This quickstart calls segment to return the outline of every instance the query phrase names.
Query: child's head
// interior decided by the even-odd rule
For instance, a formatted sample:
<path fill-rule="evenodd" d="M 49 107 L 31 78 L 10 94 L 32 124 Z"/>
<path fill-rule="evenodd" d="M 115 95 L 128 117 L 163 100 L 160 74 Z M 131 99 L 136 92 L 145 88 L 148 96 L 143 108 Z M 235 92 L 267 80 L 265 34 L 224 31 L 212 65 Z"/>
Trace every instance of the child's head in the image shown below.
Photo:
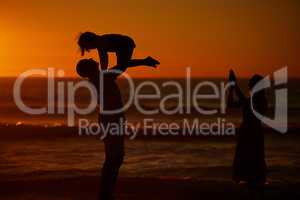
<path fill-rule="evenodd" d="M 88 50 L 93 49 L 97 47 L 96 44 L 97 46 L 97 35 L 95 33 L 89 32 L 85 32 L 80 35 L 78 40 L 78 44 L 80 48 L 82 55 L 84 55 L 85 51 L 90 51 Z"/>
<path fill-rule="evenodd" d="M 79 61 L 76 67 L 76 70 L 79 75 L 84 78 L 91 78 L 99 73 L 99 67 L 97 62 L 92 59 L 83 59 Z"/>

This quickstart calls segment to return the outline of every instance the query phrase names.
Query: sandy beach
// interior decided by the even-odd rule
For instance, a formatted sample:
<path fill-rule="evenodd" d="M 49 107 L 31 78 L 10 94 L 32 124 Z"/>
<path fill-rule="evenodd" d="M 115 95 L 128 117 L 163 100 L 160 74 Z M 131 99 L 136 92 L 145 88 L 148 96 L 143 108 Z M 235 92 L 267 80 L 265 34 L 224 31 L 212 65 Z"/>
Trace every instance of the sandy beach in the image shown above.
<path fill-rule="evenodd" d="M 219 181 L 192 180 L 186 179 L 181 180 L 162 178 L 120 178 L 116 189 L 117 199 L 124 200 L 136 200 L 140 199 L 151 200 L 173 199 L 180 200 L 188 199 L 191 200 L 208 199 L 212 200 L 227 199 L 238 200 L 243 199 L 247 199 L 247 191 L 245 186 L 236 184 L 229 181 Z M 97 195 L 99 191 L 99 177 L 90 177 L 86 177 L 62 178 L 34 180 L 8 181 L 0 181 L 1 200 L 83 200 L 81 199 L 90 200 L 97 199 Z M 274 182 L 266 187 L 265 195 L 266 199 L 278 199 L 294 200 L 299 199 L 300 195 L 299 189 L 300 183 Z"/>
<path fill-rule="evenodd" d="M 82 138 L 76 135 L 76 128 L 59 127 L 13 126 L 0 126 L 1 133 L 5 132 L 10 134 L 1 134 L 0 189 L 1 200 L 72 200 L 81 199 L 91 200 L 96 199 L 100 186 L 100 177 L 101 163 L 104 159 L 102 142 L 97 139 L 86 137 Z M 231 180 L 231 166 L 235 143 L 234 137 L 188 137 L 184 138 L 146 137 L 139 137 L 135 140 L 126 142 L 126 155 L 125 162 L 121 169 L 120 177 L 116 191 L 117 199 L 123 200 L 136 199 L 189 199 L 193 200 L 204 199 L 247 199 L 247 191 L 245 185 L 237 184 Z M 266 151 L 269 170 L 268 177 L 269 183 L 266 187 L 265 199 L 299 199 L 299 188 L 300 184 L 299 169 L 299 151 L 297 145 L 300 139 L 297 134 L 298 129 L 291 129 L 287 136 L 267 131 L 266 136 Z"/>

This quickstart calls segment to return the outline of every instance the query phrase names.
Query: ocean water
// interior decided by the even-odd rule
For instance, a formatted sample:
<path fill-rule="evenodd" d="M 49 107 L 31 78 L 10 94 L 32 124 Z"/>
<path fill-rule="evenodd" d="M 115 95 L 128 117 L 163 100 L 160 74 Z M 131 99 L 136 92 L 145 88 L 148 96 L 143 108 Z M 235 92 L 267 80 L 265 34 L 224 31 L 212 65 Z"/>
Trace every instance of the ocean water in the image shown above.
<path fill-rule="evenodd" d="M 5 124 L 23 124 L 47 126 L 58 126 L 66 124 L 68 117 L 67 112 L 71 107 L 66 95 L 68 91 L 67 83 L 75 83 L 79 81 L 78 79 L 55 79 L 55 98 L 52 102 L 55 107 L 55 113 L 51 114 L 32 115 L 22 112 L 17 105 L 14 96 L 14 90 L 15 78 L 0 78 L 0 123 Z M 180 120 L 184 118 L 191 119 L 199 118 L 204 121 L 207 120 L 214 120 L 220 117 L 225 118 L 236 123 L 240 122 L 241 113 L 239 109 L 235 112 L 228 111 L 224 114 L 220 113 L 220 98 L 207 100 L 203 99 L 197 101 L 197 105 L 202 108 L 207 109 L 217 109 L 217 114 L 209 115 L 202 115 L 196 111 L 192 102 L 190 105 L 191 109 L 191 113 L 187 114 L 181 114 L 177 113 L 169 115 L 166 115 L 161 112 L 154 114 L 146 115 L 138 111 L 136 104 L 131 103 L 129 107 L 126 111 L 126 116 L 129 122 L 136 123 L 142 119 L 149 118 L 157 119 L 160 122 L 172 122 Z M 172 81 L 179 85 L 182 90 L 183 100 L 181 107 L 187 108 L 187 91 L 186 86 L 187 84 L 185 79 L 134 79 L 135 89 L 143 83 L 147 81 L 157 85 L 161 93 L 161 98 L 148 100 L 149 99 L 139 99 L 139 105 L 146 110 L 152 110 L 156 108 L 160 108 L 160 104 L 163 98 L 171 94 L 178 94 L 178 88 L 171 86 L 163 86 L 164 83 Z M 47 96 L 48 98 L 47 80 L 43 78 L 28 78 L 23 83 L 21 89 L 21 97 L 25 105 L 34 108 L 40 108 L 47 107 L 48 103 Z M 300 98 L 300 89 L 298 86 L 300 83 L 300 79 L 290 79 L 288 85 L 288 94 L 289 126 L 296 126 L 299 118 Z M 75 95 L 75 105 L 82 108 L 87 106 L 90 101 L 90 95 L 87 89 L 80 88 Z M 130 92 L 128 81 L 119 78 L 118 83 L 122 93 L 124 104 L 128 102 L 130 98 L 135 95 Z M 57 86 L 59 82 L 64 84 L 64 95 L 65 102 L 62 107 L 64 113 L 59 115 L 57 111 L 59 106 L 57 102 L 58 94 Z M 222 81 L 227 82 L 223 79 L 191 79 L 191 93 L 198 84 L 204 81 L 209 81 L 215 84 L 220 91 Z M 76 115 L 77 120 L 83 118 L 93 121 L 97 121 L 97 108 L 93 112 L 87 115 Z M 176 98 L 167 100 L 164 104 L 166 109 L 175 109 L 179 104 Z M 271 118 L 273 111 L 274 99 L 274 91 L 267 91 Z M 140 94 L 153 94 L 155 91 L 152 86 L 145 86 L 140 90 Z M 212 89 L 208 87 L 202 87 L 199 91 L 200 94 L 212 94 Z M 239 82 L 245 93 L 247 93 L 247 80 L 242 78 Z"/>
<path fill-rule="evenodd" d="M 0 137 L 0 178 L 9 180 L 15 178 L 58 177 L 79 176 L 100 175 L 101 167 L 104 160 L 103 144 L 99 139 L 78 137 L 56 137 L 36 138 L 32 137 L 26 138 L 22 137 L 18 138 L 18 134 L 22 135 L 22 124 L 33 126 L 56 126 L 56 133 L 63 133 L 63 127 L 66 123 L 67 115 L 63 114 L 40 115 L 34 116 L 23 113 L 19 110 L 14 101 L 13 92 L 14 78 L 0 78 L 0 123 L 4 126 L 8 124 L 18 126 L 20 131 L 12 140 L 6 140 L 5 137 Z M 210 138 L 192 138 L 184 140 L 178 139 L 139 139 L 126 141 L 126 155 L 124 164 L 121 169 L 120 176 L 133 177 L 168 177 L 202 179 L 227 180 L 231 179 L 231 168 L 235 146 L 235 141 L 233 137 L 224 139 Z M 270 169 L 269 178 L 282 181 L 289 180 L 300 181 L 299 172 L 300 167 L 299 148 L 300 137 L 296 135 L 282 135 L 268 133 L 266 137 L 266 158 Z M 22 90 L 22 97 L 27 105 L 35 108 L 47 106 L 47 80 L 39 78 L 34 78 L 25 81 Z M 130 122 L 138 122 L 147 117 L 151 117 L 160 122 L 178 122 L 184 117 L 190 119 L 198 118 L 203 121 L 208 120 L 213 120 L 221 115 L 203 116 L 196 112 L 186 115 L 175 114 L 170 116 L 161 114 L 146 116 L 139 113 L 132 105 L 125 114 Z M 293 79 L 289 81 L 289 127 L 299 127 L 299 106 L 300 95 L 299 80 Z M 85 106 L 89 100 L 89 95 L 87 91 L 81 90 L 76 93 L 76 105 Z M 223 116 L 229 121 L 239 124 L 241 114 L 239 110 Z M 219 101 L 200 101 L 200 105 L 206 108 L 219 108 Z M 121 80 L 120 85 L 124 101 L 130 96 L 127 83 Z M 159 106 L 159 100 L 141 101 L 145 109 Z M 78 118 L 83 117 L 93 121 L 97 121 L 97 110 L 91 114 L 84 116 L 77 116 Z M 174 88 L 162 88 L 162 93 L 166 95 L 174 92 Z M 1 136 L 10 134 L 10 129 L 2 128 Z M 176 105 L 177 101 L 168 101 L 166 105 L 171 108 Z M 168 80 L 147 80 L 161 85 Z M 56 81 L 71 82 L 76 82 L 76 79 L 62 79 Z M 193 87 L 203 79 L 192 79 Z M 185 80 L 178 79 L 177 82 L 184 88 Z M 143 92 L 152 93 L 153 88 L 144 88 Z M 241 80 L 242 87 L 246 88 L 247 80 Z M 272 108 L 272 94 L 267 94 Z M 137 79 L 134 84 L 140 84 L 145 80 Z M 209 79 L 218 84 L 222 79 Z M 70 105 L 66 102 L 63 109 L 67 109 Z M 203 93 L 211 91 L 204 88 Z"/>
<path fill-rule="evenodd" d="M 235 147 L 235 143 L 233 139 L 225 140 L 210 139 L 180 140 L 131 140 L 126 141 L 126 152 L 124 164 L 122 165 L 120 176 L 127 177 L 158 177 L 227 180 L 231 180 L 231 169 Z M 104 160 L 103 143 L 99 140 L 94 139 L 72 138 L 49 138 L 45 139 L 33 139 L 8 141 L 0 140 L 0 171 L 1 179 L 8 180 L 19 178 L 25 179 L 86 176 L 95 176 L 100 175 L 102 164 Z M 269 179 L 276 181 L 300 181 L 299 169 L 300 165 L 299 153 L 300 153 L 298 146 L 300 138 L 282 137 L 266 137 L 266 158 L 269 169 Z"/>

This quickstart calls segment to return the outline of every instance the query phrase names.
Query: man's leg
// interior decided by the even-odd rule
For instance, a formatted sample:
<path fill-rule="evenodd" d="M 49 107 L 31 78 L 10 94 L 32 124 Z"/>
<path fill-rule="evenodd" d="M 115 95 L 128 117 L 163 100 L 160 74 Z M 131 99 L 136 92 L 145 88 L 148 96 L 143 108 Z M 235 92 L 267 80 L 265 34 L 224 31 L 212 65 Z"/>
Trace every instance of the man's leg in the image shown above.
<path fill-rule="evenodd" d="M 104 140 L 105 148 L 105 156 L 106 156 L 102 171 L 101 196 L 101 200 L 112 200 L 113 198 L 113 193 L 114 189 L 117 179 L 120 167 L 121 166 L 123 162 L 124 152 L 124 137 L 122 136 L 109 136 Z"/>
<path fill-rule="evenodd" d="M 263 183 L 256 181 L 252 181 L 254 182 L 248 182 L 248 184 L 249 198 L 252 200 L 259 200 L 263 199 L 264 193 L 264 181 Z"/>

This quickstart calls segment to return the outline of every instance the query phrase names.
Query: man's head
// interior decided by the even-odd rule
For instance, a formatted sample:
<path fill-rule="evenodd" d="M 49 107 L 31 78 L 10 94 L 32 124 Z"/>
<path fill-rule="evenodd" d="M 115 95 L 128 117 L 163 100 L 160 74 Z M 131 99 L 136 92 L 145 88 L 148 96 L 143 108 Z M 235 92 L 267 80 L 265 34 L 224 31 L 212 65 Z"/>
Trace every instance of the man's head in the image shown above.
<path fill-rule="evenodd" d="M 84 78 L 91 78 L 99 73 L 99 64 L 95 61 L 92 59 L 83 59 L 79 61 L 76 67 L 77 74 Z"/>
<path fill-rule="evenodd" d="M 95 33 L 89 32 L 85 32 L 80 35 L 78 40 L 78 44 L 80 48 L 80 49 L 83 56 L 85 52 L 90 50 L 91 49 L 95 49 L 97 46 L 97 35 Z"/>

